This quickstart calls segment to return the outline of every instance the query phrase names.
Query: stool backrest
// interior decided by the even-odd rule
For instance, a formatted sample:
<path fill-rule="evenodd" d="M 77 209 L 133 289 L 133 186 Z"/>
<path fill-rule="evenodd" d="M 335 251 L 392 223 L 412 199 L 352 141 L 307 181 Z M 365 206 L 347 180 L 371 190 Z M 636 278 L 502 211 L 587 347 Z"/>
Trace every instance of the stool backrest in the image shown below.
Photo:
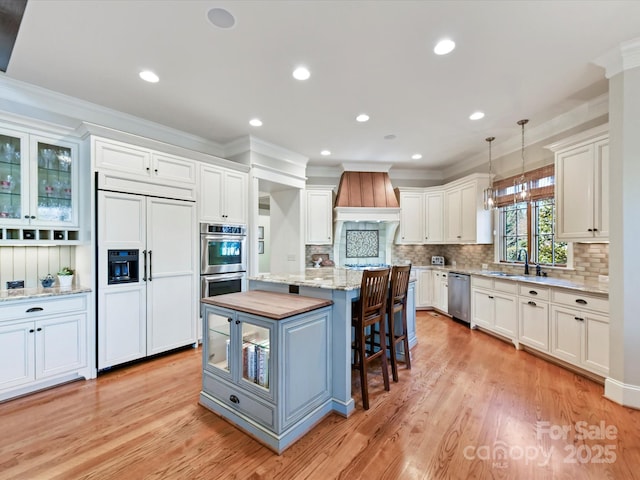
<path fill-rule="evenodd" d="M 380 316 L 384 320 L 388 295 L 390 268 L 377 270 L 364 270 L 362 279 L 359 305 L 361 310 L 360 315 L 361 320 L 366 324 L 379 321 Z"/>
<path fill-rule="evenodd" d="M 409 279 L 410 275 L 411 265 L 406 265 L 402 266 L 393 266 L 391 273 L 391 285 L 389 297 L 389 311 L 395 306 L 400 306 L 405 305 L 408 288 Z"/>

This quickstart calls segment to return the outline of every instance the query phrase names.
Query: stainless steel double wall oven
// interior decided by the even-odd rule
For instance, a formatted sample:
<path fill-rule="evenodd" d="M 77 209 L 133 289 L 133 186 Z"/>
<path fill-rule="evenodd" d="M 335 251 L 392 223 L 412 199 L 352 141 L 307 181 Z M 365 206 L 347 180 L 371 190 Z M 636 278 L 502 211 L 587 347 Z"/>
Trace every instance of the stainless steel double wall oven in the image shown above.
<path fill-rule="evenodd" d="M 246 225 L 210 224 L 202 223 L 200 228 L 201 246 L 201 298 L 230 293 L 246 291 L 247 249 L 246 242 L 247 238 Z"/>

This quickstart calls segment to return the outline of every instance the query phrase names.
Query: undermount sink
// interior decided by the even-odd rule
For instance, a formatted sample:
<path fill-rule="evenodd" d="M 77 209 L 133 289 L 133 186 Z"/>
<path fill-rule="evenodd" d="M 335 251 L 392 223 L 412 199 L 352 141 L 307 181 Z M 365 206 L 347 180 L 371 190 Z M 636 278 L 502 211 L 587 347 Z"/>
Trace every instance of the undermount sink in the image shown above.
<path fill-rule="evenodd" d="M 519 276 L 518 274 L 514 274 L 505 272 L 495 271 L 491 271 L 493 272 L 486 272 L 486 274 L 494 276 L 501 276 L 506 277 Z"/>

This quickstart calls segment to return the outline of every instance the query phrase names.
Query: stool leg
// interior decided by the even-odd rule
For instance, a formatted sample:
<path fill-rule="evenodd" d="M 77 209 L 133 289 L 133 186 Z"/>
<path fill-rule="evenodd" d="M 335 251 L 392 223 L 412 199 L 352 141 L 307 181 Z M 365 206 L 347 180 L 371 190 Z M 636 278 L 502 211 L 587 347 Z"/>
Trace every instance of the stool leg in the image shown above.
<path fill-rule="evenodd" d="M 382 371 L 385 391 L 390 391 L 388 366 L 386 348 L 383 347 L 382 350 L 381 360 L 382 366 Z M 384 318 L 382 318 L 379 323 L 380 323 L 380 333 L 381 339 L 386 339 L 385 324 L 386 323 Z"/>
<path fill-rule="evenodd" d="M 392 308 L 387 316 L 388 318 L 388 331 L 387 336 L 389 340 L 389 345 L 390 357 L 392 373 L 393 381 L 398 383 L 397 358 L 395 332 L 395 314 Z"/>
<path fill-rule="evenodd" d="M 364 411 L 369 409 L 369 407 L 367 376 L 367 369 L 366 348 L 364 339 L 365 333 L 365 326 L 359 325 L 357 334 L 361 337 L 357 340 L 358 346 L 358 353 L 360 361 L 359 364 L 361 391 Z"/>
<path fill-rule="evenodd" d="M 408 336 L 408 332 L 406 314 L 406 305 L 405 303 L 402 313 L 402 317 L 403 333 L 404 337 L 403 342 L 404 342 L 405 358 L 406 369 L 411 369 L 411 360 L 409 347 Z"/>

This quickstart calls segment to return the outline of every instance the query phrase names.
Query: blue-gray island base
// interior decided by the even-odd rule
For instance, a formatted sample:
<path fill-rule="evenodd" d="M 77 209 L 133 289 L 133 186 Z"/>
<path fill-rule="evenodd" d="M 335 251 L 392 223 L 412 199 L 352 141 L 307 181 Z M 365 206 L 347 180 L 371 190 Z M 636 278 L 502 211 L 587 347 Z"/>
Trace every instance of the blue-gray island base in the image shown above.
<path fill-rule="evenodd" d="M 200 404 L 218 414 L 243 430 L 279 454 L 307 432 L 333 409 L 331 376 L 332 372 L 331 342 L 332 336 L 332 317 L 330 300 L 263 291 L 249 291 L 212 297 L 202 300 L 202 311 L 204 323 L 203 348 L 203 381 Z"/>
<path fill-rule="evenodd" d="M 249 279 L 249 289 L 284 293 L 297 289 L 300 295 L 332 301 L 332 320 L 330 345 L 332 361 L 330 382 L 332 407 L 333 411 L 346 417 L 354 410 L 355 406 L 351 391 L 351 343 L 352 337 L 351 316 L 352 301 L 359 299 L 362 271 L 324 267 L 322 268 L 311 268 L 296 274 L 263 274 Z M 407 301 L 407 323 L 410 349 L 418 343 L 415 333 L 415 279 L 411 278 L 409 285 Z"/>

